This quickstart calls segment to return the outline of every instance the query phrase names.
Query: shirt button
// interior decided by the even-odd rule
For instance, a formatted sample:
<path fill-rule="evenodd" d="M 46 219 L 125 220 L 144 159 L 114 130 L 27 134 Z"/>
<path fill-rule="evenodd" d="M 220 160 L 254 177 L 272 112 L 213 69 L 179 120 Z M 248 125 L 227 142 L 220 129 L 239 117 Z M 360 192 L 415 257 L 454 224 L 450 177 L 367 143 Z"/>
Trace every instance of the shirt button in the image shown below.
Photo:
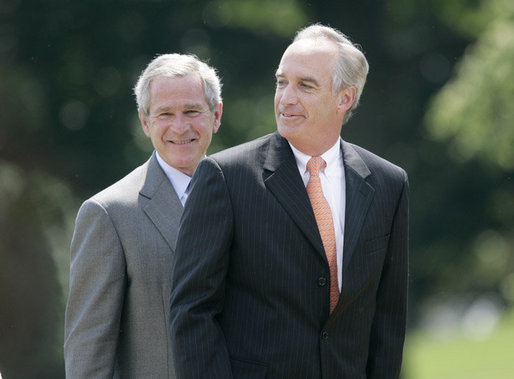
<path fill-rule="evenodd" d="M 324 340 L 328 339 L 328 332 L 325 330 L 324 329 L 321 333 L 321 338 Z"/>
<path fill-rule="evenodd" d="M 318 286 L 323 287 L 327 284 L 327 280 L 325 276 L 324 278 L 323 276 L 318 278 Z"/>

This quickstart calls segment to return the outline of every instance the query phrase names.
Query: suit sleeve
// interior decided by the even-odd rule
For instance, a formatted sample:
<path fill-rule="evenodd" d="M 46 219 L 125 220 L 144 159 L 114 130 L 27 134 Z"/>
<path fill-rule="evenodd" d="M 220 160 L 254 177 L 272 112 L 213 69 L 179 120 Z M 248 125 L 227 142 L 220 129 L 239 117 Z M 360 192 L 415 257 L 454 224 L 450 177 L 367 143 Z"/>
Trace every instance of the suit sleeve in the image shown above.
<path fill-rule="evenodd" d="M 125 279 L 125 262 L 122 247 L 114 226 L 106 210 L 98 203 L 89 199 L 82 206 L 78 214 L 71 246 L 70 288 L 65 317 L 65 340 L 64 347 L 66 378 L 113 378 L 116 348 L 120 330 L 120 317 L 124 299 Z"/>
<path fill-rule="evenodd" d="M 406 324 L 408 276 L 408 195 L 409 189 L 407 175 L 403 171 L 404 179 L 401 194 L 398 200 L 392 226 L 387 253 L 378 290 L 376 302 L 376 311 L 372 327 L 367 372 L 367 378 L 398 378 L 400 373 Z"/>
<path fill-rule="evenodd" d="M 200 163 L 193 178 L 191 193 L 186 203 L 181 223 L 176 250 L 172 281 L 170 324 L 171 340 L 176 378 L 231 378 L 231 373 L 229 357 L 223 333 L 216 319 L 223 309 L 225 283 L 229 261 L 229 253 L 233 222 L 231 205 L 224 176 L 220 168 L 214 160 L 207 158 Z"/>

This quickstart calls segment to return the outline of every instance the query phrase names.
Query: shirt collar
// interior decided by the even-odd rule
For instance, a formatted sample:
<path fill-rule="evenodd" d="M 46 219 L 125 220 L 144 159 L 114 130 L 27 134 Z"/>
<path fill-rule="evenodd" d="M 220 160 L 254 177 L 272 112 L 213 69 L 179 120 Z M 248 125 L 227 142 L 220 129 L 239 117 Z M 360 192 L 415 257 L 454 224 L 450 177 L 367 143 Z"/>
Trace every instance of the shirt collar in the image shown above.
<path fill-rule="evenodd" d="M 324 170 L 321 170 L 328 176 L 333 170 L 337 168 L 341 160 L 339 159 L 341 156 L 341 142 L 339 138 L 333 146 L 328 150 L 321 155 L 327 164 Z M 308 162 L 312 156 L 306 154 L 297 149 L 290 143 L 289 144 L 295 157 L 297 165 L 299 170 L 302 175 L 306 172 L 306 166 Z"/>
<path fill-rule="evenodd" d="M 184 195 L 187 196 L 186 191 L 191 180 L 191 177 L 166 163 L 160 156 L 156 150 L 156 157 L 159 164 L 170 181 L 177 195 L 183 204 Z"/>

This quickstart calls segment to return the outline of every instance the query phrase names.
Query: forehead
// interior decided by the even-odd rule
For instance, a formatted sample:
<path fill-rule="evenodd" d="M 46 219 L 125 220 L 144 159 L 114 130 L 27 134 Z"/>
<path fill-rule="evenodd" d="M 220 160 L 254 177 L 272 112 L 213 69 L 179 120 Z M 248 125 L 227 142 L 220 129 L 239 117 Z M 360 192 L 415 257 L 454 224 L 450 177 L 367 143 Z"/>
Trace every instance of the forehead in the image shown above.
<path fill-rule="evenodd" d="M 306 40 L 302 40 L 292 43 L 286 50 L 283 55 L 276 73 L 277 76 L 298 77 L 313 77 L 319 80 L 331 80 L 332 75 L 334 68 L 337 55 L 337 48 L 331 43 L 323 41 Z"/>
<path fill-rule="evenodd" d="M 175 102 L 182 102 L 184 101 L 198 103 L 207 103 L 206 100 L 202 81 L 200 77 L 196 75 L 189 75 L 182 77 L 165 77 L 161 76 L 153 79 L 150 85 L 150 103 Z"/>

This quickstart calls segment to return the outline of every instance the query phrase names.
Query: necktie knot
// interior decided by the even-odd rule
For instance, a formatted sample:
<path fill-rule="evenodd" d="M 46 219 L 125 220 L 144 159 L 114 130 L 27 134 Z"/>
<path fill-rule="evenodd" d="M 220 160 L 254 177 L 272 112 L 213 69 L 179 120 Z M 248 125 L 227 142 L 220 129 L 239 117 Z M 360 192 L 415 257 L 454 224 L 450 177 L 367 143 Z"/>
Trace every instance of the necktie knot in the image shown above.
<path fill-rule="evenodd" d="M 317 156 L 315 157 L 310 158 L 310 159 L 307 163 L 306 170 L 313 176 L 318 176 L 321 169 L 322 169 L 326 166 L 326 162 L 321 157 Z"/>

